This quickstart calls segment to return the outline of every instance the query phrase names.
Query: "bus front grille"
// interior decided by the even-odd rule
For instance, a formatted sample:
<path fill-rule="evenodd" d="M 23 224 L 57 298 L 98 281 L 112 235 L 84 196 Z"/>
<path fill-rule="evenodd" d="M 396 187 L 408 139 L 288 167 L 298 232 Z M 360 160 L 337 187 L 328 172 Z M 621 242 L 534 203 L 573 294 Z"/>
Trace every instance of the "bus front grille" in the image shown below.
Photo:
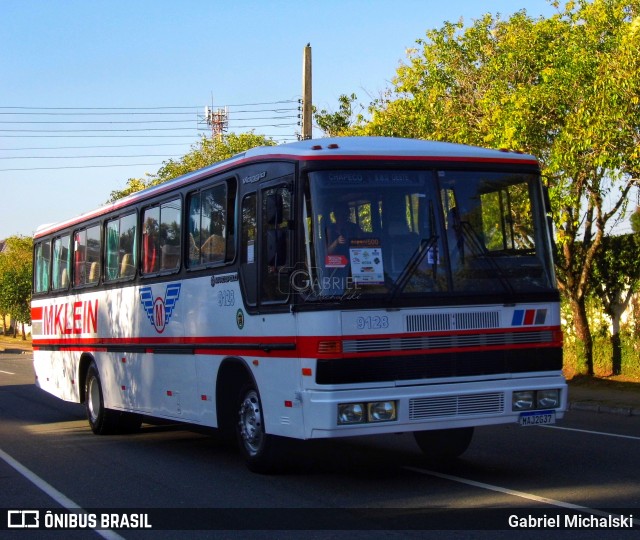
<path fill-rule="evenodd" d="M 456 334 L 396 337 L 392 338 L 376 338 L 344 339 L 343 344 L 343 352 L 348 353 L 353 353 L 387 351 L 402 351 L 427 349 L 440 349 L 516 345 L 550 343 L 553 339 L 553 331 L 549 330 L 516 332 L 511 331 L 464 334 Z"/>
<path fill-rule="evenodd" d="M 500 375 L 519 373 L 558 371 L 562 369 L 562 347 L 521 347 L 492 350 L 460 351 L 442 351 L 418 354 L 389 354 L 382 356 L 361 356 L 353 358 L 317 359 L 316 383 L 324 385 L 349 384 L 372 382 L 389 382 Z"/>
<path fill-rule="evenodd" d="M 496 414 L 501 414 L 504 410 L 504 394 L 501 392 L 491 393 L 455 396 L 439 396 L 415 398 L 410 400 L 409 405 L 409 414 L 410 420 L 414 420 L 445 417 L 466 417 L 475 415 Z"/>

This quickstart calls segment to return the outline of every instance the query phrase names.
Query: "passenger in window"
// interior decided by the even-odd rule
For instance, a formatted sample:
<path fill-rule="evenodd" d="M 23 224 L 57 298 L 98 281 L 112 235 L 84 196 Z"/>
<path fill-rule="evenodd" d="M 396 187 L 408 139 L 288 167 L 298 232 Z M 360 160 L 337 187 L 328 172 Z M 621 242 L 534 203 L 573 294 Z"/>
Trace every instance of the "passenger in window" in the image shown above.
<path fill-rule="evenodd" d="M 158 271 L 159 267 L 158 245 L 159 241 L 158 236 L 159 229 L 157 220 L 152 217 L 148 217 L 145 222 L 143 236 L 143 273 L 150 273 Z"/>

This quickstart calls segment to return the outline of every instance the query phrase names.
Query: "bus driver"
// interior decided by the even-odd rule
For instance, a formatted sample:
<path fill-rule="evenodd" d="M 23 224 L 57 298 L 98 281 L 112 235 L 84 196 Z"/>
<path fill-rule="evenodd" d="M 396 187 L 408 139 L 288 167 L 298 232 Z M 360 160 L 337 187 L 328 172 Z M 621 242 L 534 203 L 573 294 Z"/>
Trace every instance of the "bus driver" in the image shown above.
<path fill-rule="evenodd" d="M 350 208 L 347 203 L 342 203 L 334 209 L 333 213 L 335 222 L 329 226 L 327 231 L 328 253 L 332 255 L 339 255 L 348 256 L 349 242 L 352 238 L 361 237 L 362 231 L 358 225 L 351 220 L 351 213 Z"/>

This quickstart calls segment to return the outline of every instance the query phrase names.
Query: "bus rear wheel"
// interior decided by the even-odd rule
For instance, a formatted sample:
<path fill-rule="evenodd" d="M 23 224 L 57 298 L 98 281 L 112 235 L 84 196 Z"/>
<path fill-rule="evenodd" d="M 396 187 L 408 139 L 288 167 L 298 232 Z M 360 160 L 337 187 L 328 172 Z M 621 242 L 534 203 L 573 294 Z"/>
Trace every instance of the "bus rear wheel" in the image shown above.
<path fill-rule="evenodd" d="M 473 436 L 474 428 L 472 427 L 461 428 L 423 431 L 414 432 L 414 438 L 425 456 L 430 460 L 438 461 L 455 459 L 464 453 L 470 445 Z"/>
<path fill-rule="evenodd" d="M 249 469 L 253 472 L 265 474 L 278 472 L 282 466 L 283 438 L 265 433 L 263 410 L 259 393 L 255 385 L 251 383 L 242 387 L 239 396 L 236 429 L 236 435 L 240 451 Z"/>
<path fill-rule="evenodd" d="M 85 408 L 89 424 L 94 434 L 104 435 L 114 433 L 117 423 L 116 411 L 105 408 L 104 404 L 103 391 L 98 369 L 93 361 L 88 369 L 85 381 Z"/>
<path fill-rule="evenodd" d="M 122 412 L 106 408 L 104 404 L 103 390 L 97 367 L 93 361 L 88 369 L 85 381 L 85 408 L 88 421 L 93 433 L 100 435 L 104 435 L 116 433 L 129 433 L 137 431 L 140 427 L 142 422 L 142 416 L 138 414 Z"/>

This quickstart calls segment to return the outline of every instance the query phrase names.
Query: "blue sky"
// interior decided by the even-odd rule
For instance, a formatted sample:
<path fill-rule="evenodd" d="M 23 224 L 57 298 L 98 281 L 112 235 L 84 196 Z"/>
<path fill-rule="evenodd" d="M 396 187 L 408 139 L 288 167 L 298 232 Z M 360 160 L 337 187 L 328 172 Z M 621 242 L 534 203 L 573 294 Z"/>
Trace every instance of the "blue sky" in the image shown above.
<path fill-rule="evenodd" d="M 387 87 L 407 51 L 427 30 L 461 18 L 469 24 L 486 12 L 507 16 L 522 8 L 533 16 L 550 16 L 555 10 L 547 0 L 446 0 L 324 0 L 320 1 L 170 0 L 0 0 L 0 51 L 0 239 L 15 234 L 32 235 L 38 225 L 60 221 L 103 205 L 113 190 L 123 188 L 128 178 L 156 172 L 165 160 L 186 154 L 206 127 L 201 120 L 205 105 L 230 106 L 230 130 L 241 133 L 256 125 L 254 132 L 271 135 L 280 142 L 293 140 L 299 128 L 295 125 L 296 101 L 301 95 L 302 54 L 304 46 L 311 42 L 313 58 L 313 105 L 335 111 L 339 94 L 355 92 L 365 105 Z"/>

